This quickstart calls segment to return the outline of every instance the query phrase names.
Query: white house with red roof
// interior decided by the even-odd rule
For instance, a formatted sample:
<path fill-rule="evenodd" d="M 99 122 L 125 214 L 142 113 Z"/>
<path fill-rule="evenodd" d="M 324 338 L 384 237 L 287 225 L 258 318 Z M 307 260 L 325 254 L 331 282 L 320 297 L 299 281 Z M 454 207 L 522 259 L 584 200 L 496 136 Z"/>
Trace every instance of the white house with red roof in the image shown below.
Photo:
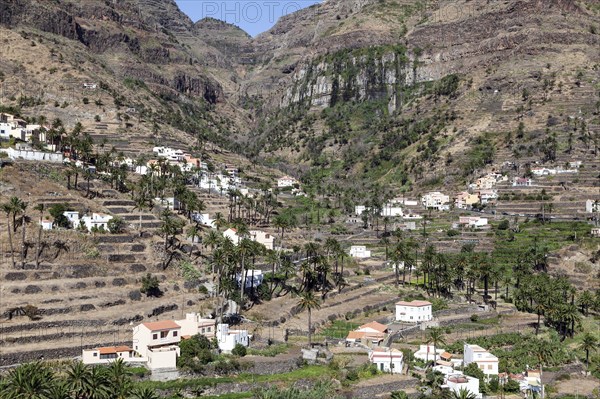
<path fill-rule="evenodd" d="M 403 352 L 394 348 L 378 347 L 370 350 L 369 355 L 369 361 L 376 366 L 379 371 L 396 374 L 402 373 L 403 367 Z"/>
<path fill-rule="evenodd" d="M 415 323 L 423 322 L 432 320 L 432 305 L 430 302 L 422 300 L 414 300 L 412 301 L 400 301 L 396 303 L 396 320 L 404 322 Z"/>
<path fill-rule="evenodd" d="M 82 351 L 82 363 L 89 365 L 106 364 L 121 359 L 125 362 L 135 362 L 144 361 L 140 357 L 136 357 L 133 349 L 127 346 L 115 346 L 111 347 L 101 347 Z"/>

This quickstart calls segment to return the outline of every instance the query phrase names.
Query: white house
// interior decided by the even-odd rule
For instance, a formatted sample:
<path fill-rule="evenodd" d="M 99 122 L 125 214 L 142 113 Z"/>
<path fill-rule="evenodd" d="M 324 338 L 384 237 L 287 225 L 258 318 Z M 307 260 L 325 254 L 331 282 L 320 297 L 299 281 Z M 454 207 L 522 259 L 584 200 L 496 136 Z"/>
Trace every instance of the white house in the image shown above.
<path fill-rule="evenodd" d="M 264 277 L 262 270 L 256 270 L 250 269 L 245 271 L 246 276 L 245 277 L 245 288 L 249 288 L 253 287 L 256 288 L 263 283 Z M 241 288 L 242 282 L 241 273 L 236 273 L 236 281 Z"/>
<path fill-rule="evenodd" d="M 247 347 L 249 344 L 250 337 L 247 330 L 230 330 L 228 324 L 218 324 L 217 327 L 216 337 L 219 349 L 225 352 L 230 352 L 234 349 L 237 344 L 240 344 Z"/>
<path fill-rule="evenodd" d="M 596 227 L 591 229 L 591 236 L 596 238 L 600 238 L 600 228 Z"/>
<path fill-rule="evenodd" d="M 52 230 L 53 228 L 53 221 L 46 220 L 42 220 L 41 225 L 43 230 Z"/>
<path fill-rule="evenodd" d="M 480 202 L 483 204 L 486 204 L 490 202 L 496 201 L 498 198 L 498 194 L 497 190 L 491 189 L 484 189 L 479 191 Z"/>
<path fill-rule="evenodd" d="M 487 376 L 494 375 L 498 375 L 498 365 L 499 361 L 497 357 L 490 353 L 488 351 L 477 345 L 464 344 L 464 367 L 471 363 L 475 362 L 479 367 Z"/>
<path fill-rule="evenodd" d="M 136 357 L 133 349 L 127 346 L 117 346 L 115 347 L 101 347 L 82 351 L 82 362 L 87 365 L 108 364 L 119 359 L 123 360 L 125 362 L 139 362 L 145 360 L 138 356 Z"/>
<path fill-rule="evenodd" d="M 532 179 L 528 178 L 515 178 L 513 181 L 512 185 L 515 187 L 527 187 L 532 186 L 533 182 Z"/>
<path fill-rule="evenodd" d="M 600 200 L 594 200 L 590 199 L 586 201 L 586 213 L 595 213 L 600 212 Z"/>
<path fill-rule="evenodd" d="M 288 187 L 292 187 L 297 184 L 299 184 L 297 180 L 294 178 L 289 176 L 285 176 L 280 178 L 277 180 L 277 186 L 280 188 Z"/>
<path fill-rule="evenodd" d="M 432 320 L 432 305 L 429 301 L 414 300 L 409 302 L 405 301 L 400 301 L 396 303 L 396 320 L 404 322 L 417 323 Z"/>
<path fill-rule="evenodd" d="M 461 390 L 469 392 L 477 398 L 482 398 L 482 394 L 479 390 L 480 381 L 476 378 L 459 374 L 452 374 L 454 375 L 449 375 L 445 378 L 445 382 L 442 388 L 445 388 L 457 394 L 460 394 Z"/>
<path fill-rule="evenodd" d="M 399 350 L 391 348 L 380 347 L 376 347 L 369 351 L 369 360 L 373 365 L 374 363 L 379 371 L 386 372 L 396 374 L 401 374 L 403 369 L 403 353 Z"/>
<path fill-rule="evenodd" d="M 155 147 L 154 146 L 153 151 L 157 156 L 165 158 L 170 161 L 181 162 L 184 158 L 184 152 L 181 150 L 179 150 L 167 147 Z"/>
<path fill-rule="evenodd" d="M 426 194 L 421 198 L 421 202 L 424 207 L 428 209 L 435 209 L 441 211 L 450 210 L 450 197 L 440 192 L 431 192 Z"/>
<path fill-rule="evenodd" d="M 181 326 L 172 320 L 165 320 L 167 321 L 149 322 L 141 324 L 133 328 L 133 349 L 142 357 L 146 358 L 148 366 L 152 369 L 160 369 L 164 368 L 168 369 L 176 367 L 176 360 L 180 353 L 178 344 L 181 340 Z"/>
<path fill-rule="evenodd" d="M 371 251 L 366 249 L 366 246 L 362 245 L 352 245 L 350 249 L 349 253 L 351 257 L 358 258 L 367 258 L 371 256 Z"/>
<path fill-rule="evenodd" d="M 249 230 L 250 238 L 251 240 L 263 245 L 269 250 L 273 250 L 274 248 L 274 236 L 270 234 L 263 231 L 255 230 L 251 230 L 250 232 Z"/>
<path fill-rule="evenodd" d="M 215 220 L 211 219 L 208 213 L 201 214 L 196 212 L 192 212 L 192 219 L 198 223 L 205 226 L 212 227 L 210 228 L 216 229 Z"/>
<path fill-rule="evenodd" d="M 196 313 L 187 313 L 185 319 L 179 320 L 175 320 L 175 323 L 181 327 L 180 333 L 182 338 L 186 338 L 191 337 L 198 334 L 206 336 L 208 338 L 214 338 L 216 330 L 215 323 L 215 319 L 208 319 L 202 318 Z"/>
<path fill-rule="evenodd" d="M 80 219 L 80 223 L 82 222 L 85 226 L 88 231 L 92 231 L 95 227 L 96 229 L 101 230 L 108 231 L 108 225 L 109 221 L 113 219 L 113 216 L 104 214 L 96 213 L 92 213 L 92 216 L 84 216 Z"/>
<path fill-rule="evenodd" d="M 223 237 L 232 241 L 234 245 L 238 245 L 240 240 L 240 238 L 238 234 L 237 233 L 237 229 L 233 228 L 229 228 L 223 232 Z"/>
<path fill-rule="evenodd" d="M 390 202 L 384 205 L 383 205 L 380 211 L 379 215 L 385 217 L 403 217 L 403 211 L 402 207 L 397 206 L 397 203 Z M 362 213 L 369 210 L 369 208 L 363 205 L 356 205 L 355 208 L 355 215 L 362 215 Z"/>
<path fill-rule="evenodd" d="M 437 348 L 436 347 L 434 351 L 434 345 L 420 345 L 418 350 L 414 354 L 414 358 L 422 360 L 426 362 L 433 361 L 435 357 L 435 359 L 440 359 L 442 354 L 445 352 L 445 349 Z"/>
<path fill-rule="evenodd" d="M 458 224 L 461 226 L 465 226 L 477 228 L 478 227 L 482 227 L 488 225 L 488 219 L 486 218 L 481 217 L 477 216 L 461 216 L 460 215 Z"/>
<path fill-rule="evenodd" d="M 79 212 L 75 211 L 67 211 L 63 212 L 63 214 L 69 221 L 74 229 L 78 227 L 80 222 L 79 217 Z"/>

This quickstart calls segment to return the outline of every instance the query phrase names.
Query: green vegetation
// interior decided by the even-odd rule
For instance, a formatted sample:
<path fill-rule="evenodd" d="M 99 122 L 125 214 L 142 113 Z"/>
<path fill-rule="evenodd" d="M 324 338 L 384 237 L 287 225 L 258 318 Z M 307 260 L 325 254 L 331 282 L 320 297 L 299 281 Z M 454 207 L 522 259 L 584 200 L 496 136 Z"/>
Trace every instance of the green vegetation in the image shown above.
<path fill-rule="evenodd" d="M 148 296 L 158 297 L 162 295 L 162 291 L 160 289 L 160 285 L 158 277 L 152 275 L 149 273 L 142 278 L 142 286 L 140 289 L 140 291 Z"/>

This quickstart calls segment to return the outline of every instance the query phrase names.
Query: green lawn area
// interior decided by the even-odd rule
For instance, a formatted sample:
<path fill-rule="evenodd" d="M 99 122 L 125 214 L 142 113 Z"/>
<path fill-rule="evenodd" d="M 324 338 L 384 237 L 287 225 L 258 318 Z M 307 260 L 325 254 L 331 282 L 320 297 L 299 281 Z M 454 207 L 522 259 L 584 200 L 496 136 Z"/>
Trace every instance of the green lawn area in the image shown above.
<path fill-rule="evenodd" d="M 349 322 L 344 320 L 335 320 L 328 326 L 318 333 L 319 336 L 334 338 L 345 338 L 348 334 L 348 332 L 353 330 L 359 327 L 358 323 Z"/>

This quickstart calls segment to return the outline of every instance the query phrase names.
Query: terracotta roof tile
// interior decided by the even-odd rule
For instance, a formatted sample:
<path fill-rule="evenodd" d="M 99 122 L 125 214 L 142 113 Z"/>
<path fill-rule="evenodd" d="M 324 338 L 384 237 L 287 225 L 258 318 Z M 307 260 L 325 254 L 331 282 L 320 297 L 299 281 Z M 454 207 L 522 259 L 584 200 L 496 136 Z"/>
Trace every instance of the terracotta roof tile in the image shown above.
<path fill-rule="evenodd" d="M 142 323 L 145 327 L 152 331 L 164 330 L 171 329 L 179 329 L 180 327 L 178 324 L 171 320 L 167 320 L 163 321 L 152 322 Z"/>
<path fill-rule="evenodd" d="M 126 346 L 118 346 L 116 347 L 101 347 L 96 349 L 101 355 L 106 354 L 115 354 L 119 352 L 127 352 L 132 351 L 132 349 Z"/>

